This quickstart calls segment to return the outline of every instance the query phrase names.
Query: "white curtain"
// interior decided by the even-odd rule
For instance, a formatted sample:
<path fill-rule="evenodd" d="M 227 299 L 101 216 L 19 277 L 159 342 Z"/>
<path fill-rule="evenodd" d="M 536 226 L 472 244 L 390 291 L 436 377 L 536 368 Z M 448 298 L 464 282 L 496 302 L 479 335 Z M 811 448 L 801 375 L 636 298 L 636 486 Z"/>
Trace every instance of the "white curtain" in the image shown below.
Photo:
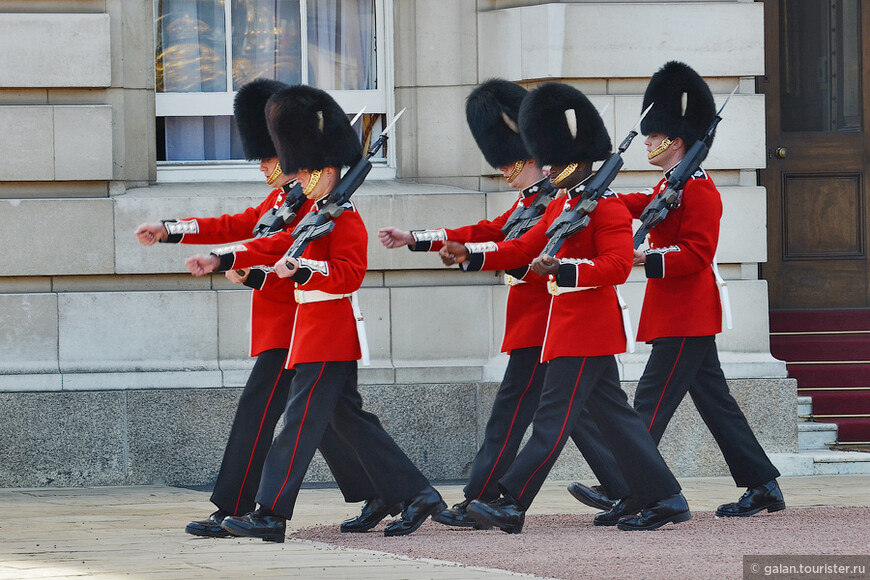
<path fill-rule="evenodd" d="M 325 90 L 357 90 L 374 89 L 376 74 L 374 54 L 374 4 L 372 0 L 307 0 L 308 14 L 308 50 L 309 84 Z"/>

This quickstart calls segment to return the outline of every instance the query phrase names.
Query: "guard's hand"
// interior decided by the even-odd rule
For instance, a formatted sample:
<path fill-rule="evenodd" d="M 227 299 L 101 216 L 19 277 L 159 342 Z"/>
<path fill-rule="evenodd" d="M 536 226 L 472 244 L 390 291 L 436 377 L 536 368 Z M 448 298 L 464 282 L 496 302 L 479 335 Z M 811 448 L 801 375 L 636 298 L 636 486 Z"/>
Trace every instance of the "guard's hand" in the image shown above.
<path fill-rule="evenodd" d="M 299 263 L 296 258 L 285 256 L 275 263 L 274 268 L 277 275 L 281 278 L 287 278 L 295 274 L 299 267 Z"/>
<path fill-rule="evenodd" d="M 144 246 L 150 246 L 168 237 L 168 233 L 163 223 L 161 222 L 150 222 L 146 223 L 140 224 L 135 231 L 135 234 L 140 244 Z"/>
<path fill-rule="evenodd" d="M 443 263 L 448 266 L 464 263 L 469 257 L 468 249 L 462 244 L 452 241 L 445 241 L 442 248 L 439 253 Z"/>
<path fill-rule="evenodd" d="M 197 254 L 186 259 L 185 264 L 192 275 L 196 277 L 200 277 L 210 273 L 216 270 L 220 263 L 220 259 L 216 256 L 212 254 L 205 255 Z"/>
<path fill-rule="evenodd" d="M 645 264 L 646 260 L 646 252 L 639 250 L 634 250 L 633 266 Z"/>
<path fill-rule="evenodd" d="M 533 260 L 531 264 L 531 268 L 533 272 L 539 275 L 544 276 L 551 274 L 557 274 L 560 266 L 560 259 L 543 254 Z"/>
<path fill-rule="evenodd" d="M 225 273 L 225 277 L 232 282 L 238 284 L 243 283 L 247 278 L 250 272 L 250 268 L 246 268 L 244 269 L 240 269 L 230 270 Z"/>
<path fill-rule="evenodd" d="M 392 226 L 390 227 L 383 228 L 378 231 L 378 238 L 385 247 L 391 249 L 400 247 L 405 245 L 409 245 L 414 243 L 413 237 L 409 231 L 401 230 Z"/>

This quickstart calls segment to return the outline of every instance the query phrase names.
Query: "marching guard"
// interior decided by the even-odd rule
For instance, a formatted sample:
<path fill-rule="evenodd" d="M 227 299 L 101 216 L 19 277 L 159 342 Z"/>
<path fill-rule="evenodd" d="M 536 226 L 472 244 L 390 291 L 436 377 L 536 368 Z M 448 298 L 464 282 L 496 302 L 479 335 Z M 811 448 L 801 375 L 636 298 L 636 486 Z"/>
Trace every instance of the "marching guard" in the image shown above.
<path fill-rule="evenodd" d="M 511 241 L 461 244 L 447 241 L 440 253 L 469 270 L 494 270 L 521 267 L 530 263 L 534 272 L 550 277 L 551 306 L 541 360 L 549 362 L 530 438 L 499 482 L 501 497 L 491 502 L 471 501 L 466 510 L 475 519 L 509 533 L 520 533 L 526 513 L 563 447 L 583 408 L 587 408 L 610 447 L 632 496 L 644 507 L 640 514 L 617 522 L 622 530 L 644 530 L 689 520 L 691 515 L 679 485 L 662 458 L 640 418 L 621 389 L 615 355 L 626 350 L 626 337 L 615 286 L 626 281 L 632 265 L 631 218 L 623 203 L 611 193 L 600 199 L 585 228 L 565 239 L 555 256 L 539 255 L 548 243 L 547 229 L 564 209 L 571 209 L 581 200 L 582 182 L 591 175 L 593 162 L 608 157 L 612 144 L 598 112 L 581 91 L 560 83 L 547 83 L 533 90 L 524 100 L 519 113 L 519 129 L 529 151 L 554 184 L 568 191 L 564 204 L 550 203 L 542 220 L 520 238 Z"/>
<path fill-rule="evenodd" d="M 284 370 L 296 308 L 292 283 L 265 269 L 250 268 L 264 262 L 240 262 L 224 269 L 229 280 L 252 287 L 250 354 L 256 361 L 240 397 L 211 499 L 217 510 L 203 520 L 190 521 L 185 532 L 196 536 L 225 537 L 231 535 L 220 527 L 226 515 L 242 515 L 254 509 L 256 490 L 275 427 L 286 406 L 293 370 Z M 260 169 L 273 189 L 263 202 L 240 213 L 212 218 L 192 218 L 140 224 L 135 233 L 141 244 L 148 246 L 156 243 L 223 244 L 248 239 L 261 217 L 280 207 L 295 181 L 295 175 L 283 172 L 266 125 L 265 106 L 272 94 L 288 86 L 278 81 L 258 79 L 241 87 L 234 101 L 234 115 L 246 159 L 260 161 Z M 319 446 L 347 502 L 364 501 L 376 495 L 356 457 L 332 429 L 326 429 Z M 219 255 L 194 255 L 186 261 L 193 275 L 200 276 L 219 269 Z M 286 226 L 290 231 L 312 204 L 309 200 L 297 211 L 298 217 Z"/>
<path fill-rule="evenodd" d="M 538 405 L 547 364 L 541 361 L 541 346 L 544 340 L 550 303 L 546 278 L 533 272 L 526 266 L 505 274 L 505 283 L 509 286 L 502 351 L 510 355 L 503 380 L 496 394 L 481 446 L 475 457 L 464 493 L 465 499 L 432 519 L 443 524 L 460 527 L 484 527 L 467 514 L 466 508 L 473 499 L 488 502 L 499 498 L 498 483 L 513 461 Z M 522 141 L 517 122 L 520 106 L 528 91 L 518 84 L 501 79 L 489 79 L 472 91 L 466 102 L 466 118 L 473 136 L 488 163 L 502 173 L 511 187 L 519 191 L 518 198 L 506 212 L 492 220 L 485 220 L 462 228 L 406 231 L 391 227 L 381 229 L 377 234 L 385 247 L 394 248 L 406 245 L 413 251 L 440 251 L 445 241 L 464 242 L 496 242 L 519 236 L 540 219 L 554 192 Z M 595 507 L 604 510 L 611 509 L 614 500 L 628 495 L 628 489 L 598 429 L 587 410 L 583 410 L 571 436 L 602 485 L 591 489 L 584 487 Z"/>
<path fill-rule="evenodd" d="M 785 503 L 776 479 L 780 475 L 756 439 L 743 413 L 730 393 L 718 357 L 714 336 L 722 331 L 722 309 L 714 262 L 718 243 L 722 204 L 719 191 L 705 170 L 698 168 L 678 194 L 678 205 L 670 210 L 663 221 L 649 231 L 649 249 L 635 252 L 634 264 L 643 264 L 647 280 L 637 339 L 652 343 L 651 353 L 636 391 L 634 405 L 657 445 L 680 402 L 688 393 L 723 454 L 736 485 L 748 489 L 737 502 L 720 505 L 716 512 L 718 516 L 750 516 L 764 510 L 771 512 L 785 509 Z M 664 176 L 651 193 L 620 194 L 633 217 L 638 218 L 653 198 L 667 187 L 669 178 L 692 146 L 703 137 L 716 116 L 714 98 L 708 86 L 698 73 L 684 63 L 670 61 L 652 76 L 644 95 L 643 108 L 655 103 L 641 126 L 648 152 L 649 163 L 663 169 Z M 623 516 L 630 509 L 631 501 L 619 505 Z"/>
<path fill-rule="evenodd" d="M 274 266 L 279 276 L 291 279 L 296 287 L 293 294 L 298 304 L 286 367 L 295 370 L 283 426 L 268 452 L 256 498 L 258 508 L 242 516 L 227 516 L 221 526 L 234 535 L 284 542 L 286 519 L 290 519 L 305 472 L 326 429 L 331 426 L 356 455 L 384 506 L 402 505 L 401 517 L 384 528 L 386 536 L 403 535 L 415 531 L 427 517 L 446 508 L 438 493 L 381 426 L 376 416 L 363 410 L 357 383 L 357 361 L 362 355 L 350 296 L 360 288 L 365 272 L 367 235 L 364 223 L 350 201 L 332 221 L 333 231 L 310 242 L 300 257 L 281 258 Z M 301 85 L 278 91 L 267 104 L 267 121 L 283 168 L 296 174 L 306 196 L 314 202 L 311 212 L 321 212 L 331 190 L 338 185 L 341 167 L 356 164 L 362 156 L 359 141 L 340 106 L 325 91 Z"/>

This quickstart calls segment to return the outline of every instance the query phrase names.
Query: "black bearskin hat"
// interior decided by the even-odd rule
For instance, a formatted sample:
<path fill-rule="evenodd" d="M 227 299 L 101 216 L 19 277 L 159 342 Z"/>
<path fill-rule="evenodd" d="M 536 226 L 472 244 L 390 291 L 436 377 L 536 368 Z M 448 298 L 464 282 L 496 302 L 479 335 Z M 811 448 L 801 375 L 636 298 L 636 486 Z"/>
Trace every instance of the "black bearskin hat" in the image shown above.
<path fill-rule="evenodd" d="M 505 166 L 531 158 L 520 136 L 517 122 L 520 106 L 528 91 L 516 83 L 500 79 L 489 79 L 471 92 L 466 101 L 466 118 L 473 136 L 488 163 L 495 168 Z"/>
<path fill-rule="evenodd" d="M 275 93 L 289 86 L 279 81 L 264 79 L 257 79 L 242 86 L 235 97 L 233 110 L 235 120 L 245 157 L 249 161 L 273 158 L 277 156 L 276 150 L 268 131 L 266 122 L 265 109 L 267 101 Z"/>
<path fill-rule="evenodd" d="M 283 172 L 291 174 L 303 169 L 312 171 L 330 167 L 340 167 L 354 165 L 363 156 L 359 137 L 351 126 L 344 111 L 329 94 L 322 90 L 304 85 L 295 85 L 275 93 L 269 100 L 266 110 L 268 128 L 276 147 Z"/>
<path fill-rule="evenodd" d="M 519 114 L 520 133 L 526 146 L 539 166 L 548 165 L 564 165 L 585 160 L 596 161 L 605 159 L 611 153 L 611 139 L 598 112 L 586 96 L 580 91 L 564 83 L 548 82 L 531 91 L 522 103 Z"/>
<path fill-rule="evenodd" d="M 696 71 L 685 64 L 677 61 L 670 61 L 652 76 L 644 95 L 642 110 L 646 109 L 654 101 L 653 107 L 641 123 L 641 132 L 645 135 L 660 133 L 672 138 L 682 138 L 687 148 L 691 146 L 705 135 L 716 114 L 714 98 L 707 84 Z"/>

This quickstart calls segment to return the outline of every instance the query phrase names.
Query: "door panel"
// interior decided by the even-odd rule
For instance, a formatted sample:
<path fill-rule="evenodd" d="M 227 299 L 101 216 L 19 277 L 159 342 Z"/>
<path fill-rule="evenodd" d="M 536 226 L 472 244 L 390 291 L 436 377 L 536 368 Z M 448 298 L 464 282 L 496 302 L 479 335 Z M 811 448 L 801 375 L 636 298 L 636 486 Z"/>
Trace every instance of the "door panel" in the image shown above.
<path fill-rule="evenodd" d="M 868 210 L 865 171 L 870 150 L 866 96 L 870 96 L 870 74 L 863 73 L 870 65 L 870 4 L 855 0 L 765 0 L 766 76 L 759 79 L 758 90 L 766 95 L 768 164 L 759 176 L 768 193 L 768 263 L 762 266 L 762 275 L 769 283 L 771 309 L 816 308 L 870 308 Z"/>

